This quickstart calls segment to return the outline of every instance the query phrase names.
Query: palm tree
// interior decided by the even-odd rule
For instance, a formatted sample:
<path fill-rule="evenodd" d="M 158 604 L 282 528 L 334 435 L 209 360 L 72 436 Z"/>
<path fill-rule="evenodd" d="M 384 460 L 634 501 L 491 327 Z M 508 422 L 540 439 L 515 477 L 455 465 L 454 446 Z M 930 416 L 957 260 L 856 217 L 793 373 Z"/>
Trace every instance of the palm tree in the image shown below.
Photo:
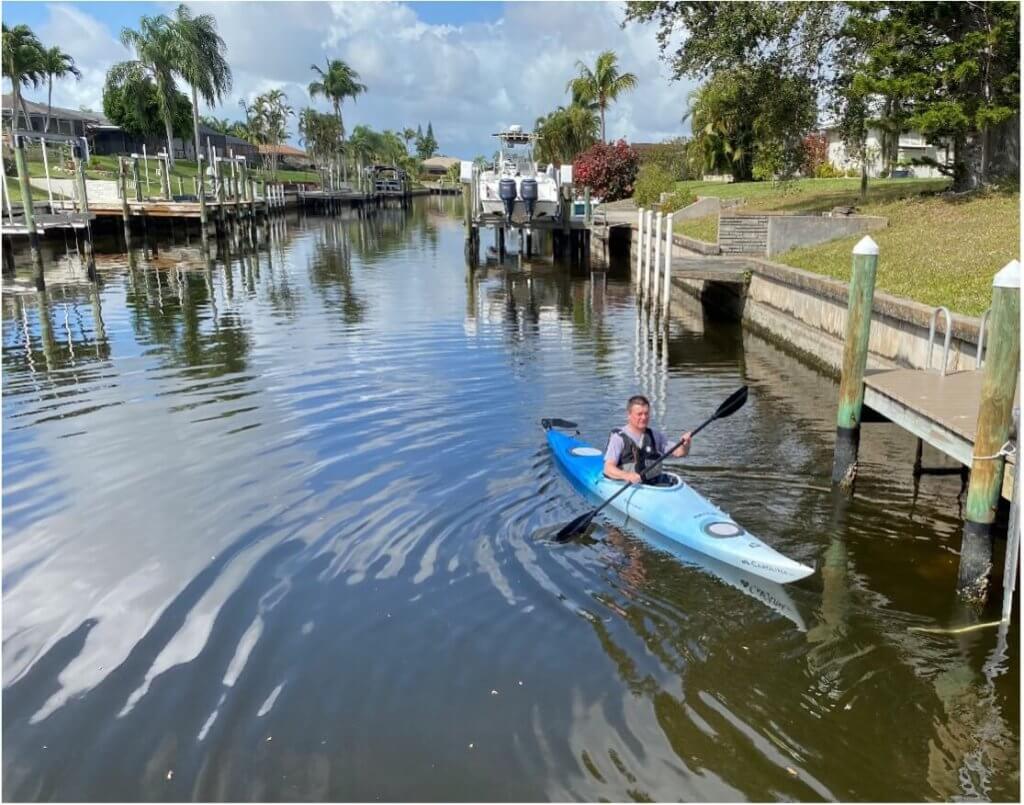
<path fill-rule="evenodd" d="M 31 122 L 21 93 L 21 86 L 30 84 L 37 88 L 41 82 L 44 74 L 42 60 L 43 47 L 28 25 L 21 24 L 12 27 L 2 24 L 2 74 L 11 80 L 14 105 L 15 109 L 12 115 L 12 128 L 16 128 L 16 109 L 20 107 L 25 119 L 26 129 L 32 130 Z"/>
<path fill-rule="evenodd" d="M 316 65 L 311 65 L 311 69 L 320 76 L 320 80 L 312 82 L 307 86 L 311 99 L 321 95 L 331 101 L 336 115 L 341 125 L 342 144 L 345 136 L 344 123 L 341 112 L 341 106 L 346 98 L 354 99 L 360 94 L 367 90 L 366 85 L 359 82 L 359 74 L 341 59 L 327 59 L 325 71 Z M 345 178 L 347 181 L 347 169 L 343 160 L 342 166 Z"/>
<path fill-rule="evenodd" d="M 221 134 L 229 134 L 236 124 L 232 121 L 226 118 L 218 118 L 214 116 L 200 116 L 200 122 L 209 128 Z"/>
<path fill-rule="evenodd" d="M 595 105 L 600 112 L 600 132 L 602 142 L 606 141 L 605 117 L 607 108 L 621 93 L 635 89 L 638 84 L 638 78 L 632 73 L 619 73 L 617 63 L 617 55 L 611 50 L 599 54 L 593 71 L 582 62 L 578 60 L 579 75 L 567 83 L 567 90 L 572 92 L 574 98 L 585 104 L 590 103 Z"/>
<path fill-rule="evenodd" d="M 402 131 L 400 135 L 405 144 L 406 150 L 408 152 L 409 143 L 416 139 L 416 131 L 409 127 L 405 127 Z"/>
<path fill-rule="evenodd" d="M 201 153 L 199 130 L 198 99 L 199 94 L 211 106 L 221 100 L 231 89 L 232 79 L 231 71 L 224 56 L 226 46 L 216 29 L 216 20 L 212 14 L 203 14 L 195 18 L 186 4 L 179 4 L 171 24 L 176 40 L 176 61 L 174 69 L 191 88 L 192 111 L 196 156 Z"/>
<path fill-rule="evenodd" d="M 256 132 L 260 141 L 271 146 L 271 163 L 272 171 L 276 175 L 278 154 L 276 147 L 287 138 L 287 117 L 294 115 L 293 109 L 285 102 L 287 97 L 281 89 L 274 89 L 263 94 L 254 99 L 249 127 Z"/>
<path fill-rule="evenodd" d="M 81 71 L 75 66 L 74 59 L 69 55 L 63 52 L 57 45 L 41 51 L 41 68 L 47 78 L 48 88 L 48 95 L 47 112 L 43 131 L 48 132 L 52 106 L 52 84 L 54 78 L 62 78 L 69 74 L 74 75 L 76 80 L 81 78 Z"/>
<path fill-rule="evenodd" d="M 160 111 L 165 127 L 169 163 L 173 168 L 173 114 L 176 88 L 174 76 L 178 54 L 178 37 L 169 18 L 162 14 L 155 17 L 143 16 L 140 20 L 139 31 L 126 27 L 121 30 L 120 39 L 123 45 L 134 50 L 136 54 L 136 61 L 117 64 L 111 71 L 120 74 L 136 72 L 150 76 L 155 83 Z"/>

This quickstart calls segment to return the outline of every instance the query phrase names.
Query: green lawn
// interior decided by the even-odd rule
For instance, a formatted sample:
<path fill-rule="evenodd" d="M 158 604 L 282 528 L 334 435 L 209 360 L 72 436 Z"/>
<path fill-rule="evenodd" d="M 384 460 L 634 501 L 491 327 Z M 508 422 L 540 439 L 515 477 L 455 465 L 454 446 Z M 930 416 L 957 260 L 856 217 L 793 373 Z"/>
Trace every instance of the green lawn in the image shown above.
<path fill-rule="evenodd" d="M 86 169 L 86 177 L 90 179 L 117 180 L 117 157 L 113 155 L 92 155 Z M 171 173 L 172 191 L 177 192 L 177 177 L 183 180 L 183 189 L 189 193 L 193 188 L 193 180 L 197 173 L 197 163 L 193 161 L 177 160 Z M 320 184 L 320 178 L 316 172 L 279 169 L 276 174 L 276 180 L 283 182 L 306 182 Z M 49 153 L 50 176 L 56 178 L 72 178 L 72 171 L 65 169 L 55 151 Z M 149 175 L 151 187 L 159 188 L 160 177 L 158 160 L 149 158 Z M 40 157 L 28 161 L 29 172 L 32 177 L 45 177 L 44 165 Z M 269 171 L 258 171 L 254 174 L 258 180 L 270 177 Z M 140 174 L 144 179 L 146 174 L 145 163 L 140 159 Z"/>
<path fill-rule="evenodd" d="M 889 228 L 871 233 L 880 249 L 876 288 L 932 306 L 945 305 L 955 312 L 978 316 L 990 305 L 992 277 L 1005 264 L 1019 256 L 1020 220 L 1020 194 L 993 192 L 963 200 L 953 200 L 938 196 L 868 203 L 861 210 L 866 214 L 886 216 L 889 220 Z M 774 258 L 778 262 L 849 281 L 852 249 L 860 235 L 814 246 L 796 249 Z"/>
<path fill-rule="evenodd" d="M 676 222 L 673 227 L 674 232 L 689 237 L 708 243 L 716 243 L 718 238 L 718 214 Z"/>
<path fill-rule="evenodd" d="M 724 199 L 743 198 L 747 209 L 786 211 L 827 211 L 836 206 L 859 206 L 859 178 L 842 178 L 838 179 L 799 179 L 784 183 L 766 182 L 719 183 L 693 181 L 678 182 L 675 189 L 698 196 L 716 196 Z M 948 179 L 871 179 L 868 190 L 868 203 L 884 199 L 903 198 L 943 190 L 948 183 Z"/>
<path fill-rule="evenodd" d="M 20 204 L 22 199 L 20 187 L 16 178 L 7 175 L 6 180 L 6 187 L 13 204 Z M 48 200 L 48 196 L 45 188 L 41 189 L 33 186 L 31 189 L 33 200 Z M 6 204 L 4 202 L 3 213 L 6 214 Z M 54 193 L 54 198 L 60 198 L 59 194 Z"/>
<path fill-rule="evenodd" d="M 826 212 L 837 206 L 854 206 L 861 214 L 887 217 L 890 227 L 871 234 L 881 248 L 876 288 L 929 305 L 943 305 L 963 314 L 978 315 L 990 304 L 992 276 L 1019 253 L 1019 192 L 990 192 L 953 200 L 941 194 L 949 182 L 944 179 L 871 179 L 866 203 L 859 202 L 859 178 L 838 179 L 804 179 L 782 184 L 763 182 L 725 184 L 681 181 L 676 188 L 691 194 L 746 199 L 742 209 L 788 212 Z M 777 262 L 848 281 L 852 247 L 861 237 L 857 236 L 791 251 L 773 258 Z M 675 231 L 709 242 L 717 242 L 717 216 L 676 223 Z"/>

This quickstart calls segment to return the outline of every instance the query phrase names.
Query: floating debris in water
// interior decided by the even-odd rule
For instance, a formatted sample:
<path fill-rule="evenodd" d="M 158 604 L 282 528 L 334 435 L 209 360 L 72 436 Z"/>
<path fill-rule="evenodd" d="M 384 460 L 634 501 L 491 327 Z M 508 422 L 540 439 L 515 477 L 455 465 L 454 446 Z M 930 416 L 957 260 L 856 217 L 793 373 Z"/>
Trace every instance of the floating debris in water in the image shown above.
<path fill-rule="evenodd" d="M 797 769 L 793 768 L 794 767 L 787 766 L 786 769 L 789 774 L 794 777 L 798 777 L 798 773 Z"/>
<path fill-rule="evenodd" d="M 173 770 L 168 770 L 166 777 L 166 780 L 170 780 L 173 778 L 173 774 L 174 774 Z"/>
<path fill-rule="evenodd" d="M 472 750 L 474 747 L 474 743 L 469 743 L 468 746 L 468 748 Z"/>
<path fill-rule="evenodd" d="M 496 696 L 499 695 L 498 691 L 496 689 L 492 689 L 490 692 L 492 696 Z"/>

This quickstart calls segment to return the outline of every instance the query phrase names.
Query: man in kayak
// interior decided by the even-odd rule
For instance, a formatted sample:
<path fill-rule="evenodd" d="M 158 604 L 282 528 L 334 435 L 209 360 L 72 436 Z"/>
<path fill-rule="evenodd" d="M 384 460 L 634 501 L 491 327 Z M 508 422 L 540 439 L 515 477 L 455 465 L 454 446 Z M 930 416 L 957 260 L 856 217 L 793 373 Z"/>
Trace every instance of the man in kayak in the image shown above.
<path fill-rule="evenodd" d="M 636 394 L 627 401 L 627 425 L 623 428 L 615 428 L 610 435 L 604 458 L 604 475 L 612 479 L 621 480 L 633 484 L 642 482 L 641 473 L 666 452 L 671 445 L 663 433 L 649 427 L 650 413 L 650 404 L 646 397 Z M 681 435 L 681 444 L 672 454 L 675 458 L 688 455 L 691 441 L 689 431 Z M 647 479 L 645 483 L 657 485 L 661 479 L 659 475 Z"/>

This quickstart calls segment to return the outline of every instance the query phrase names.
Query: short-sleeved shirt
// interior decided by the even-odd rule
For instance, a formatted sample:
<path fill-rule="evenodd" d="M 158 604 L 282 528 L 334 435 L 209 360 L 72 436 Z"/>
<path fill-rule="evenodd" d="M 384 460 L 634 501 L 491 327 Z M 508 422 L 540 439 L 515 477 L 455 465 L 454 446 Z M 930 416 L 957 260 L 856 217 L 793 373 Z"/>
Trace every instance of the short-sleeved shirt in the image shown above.
<path fill-rule="evenodd" d="M 620 457 L 625 446 L 620 435 L 613 432 L 610 436 L 604 459 L 617 465 Z M 664 433 L 652 428 L 655 449 L 661 456 L 671 447 Z M 629 428 L 621 428 L 622 433 L 627 435 L 638 446 L 643 442 L 643 433 L 638 435 L 631 432 Z"/>

